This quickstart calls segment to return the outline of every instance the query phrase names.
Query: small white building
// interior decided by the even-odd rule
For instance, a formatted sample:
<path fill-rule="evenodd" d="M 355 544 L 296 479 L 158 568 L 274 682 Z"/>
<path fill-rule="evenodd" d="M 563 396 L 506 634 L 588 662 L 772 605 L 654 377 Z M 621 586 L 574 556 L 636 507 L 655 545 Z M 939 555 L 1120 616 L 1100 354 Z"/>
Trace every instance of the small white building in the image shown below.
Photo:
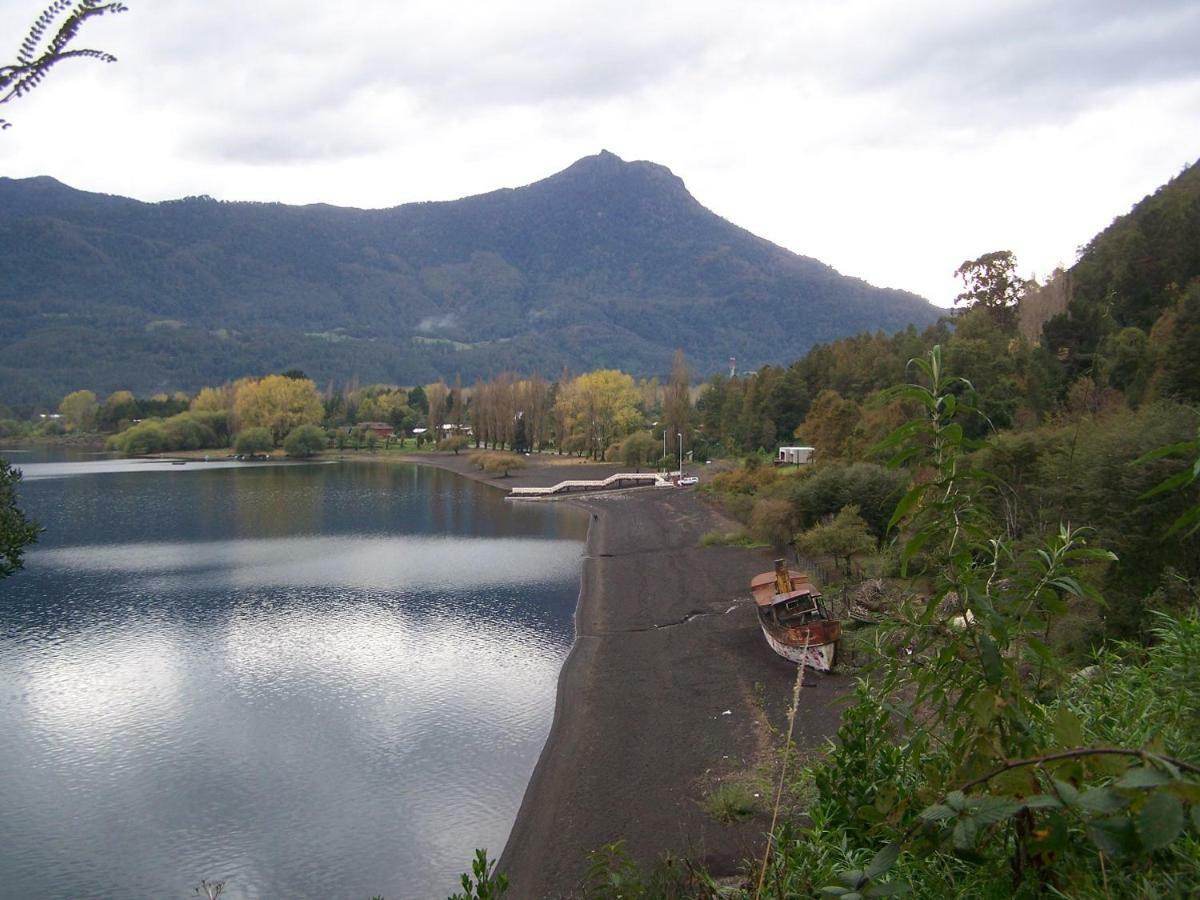
<path fill-rule="evenodd" d="M 779 448 L 775 461 L 776 465 L 804 465 L 812 463 L 815 455 L 815 448 L 804 446 L 788 446 Z"/>

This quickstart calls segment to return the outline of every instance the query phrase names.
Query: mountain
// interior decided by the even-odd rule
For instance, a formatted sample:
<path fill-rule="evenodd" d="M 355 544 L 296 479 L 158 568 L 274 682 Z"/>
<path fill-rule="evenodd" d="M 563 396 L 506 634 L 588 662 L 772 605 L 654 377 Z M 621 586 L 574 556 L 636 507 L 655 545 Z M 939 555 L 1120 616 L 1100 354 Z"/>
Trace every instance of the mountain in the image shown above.
<path fill-rule="evenodd" d="M 1128 214 L 1121 216 L 1089 242 L 1070 271 L 1072 281 L 1071 302 L 1084 307 L 1109 306 L 1108 313 L 1118 325 L 1149 329 L 1172 301 L 1172 293 L 1200 276 L 1200 162 L 1196 162 L 1134 206 Z"/>
<path fill-rule="evenodd" d="M 1101 360 L 1108 359 L 1107 365 L 1129 370 L 1139 356 L 1143 380 L 1149 380 L 1153 357 L 1161 357 L 1167 370 L 1190 369 L 1190 378 L 1171 377 L 1159 387 L 1166 392 L 1200 399 L 1200 380 L 1192 346 L 1200 346 L 1200 333 L 1191 333 L 1200 318 L 1200 160 L 1143 199 L 1096 236 L 1080 251 L 1079 259 L 1068 271 L 1057 273 L 1035 297 L 1029 320 L 1031 333 L 1040 333 L 1047 347 L 1066 363 L 1071 377 L 1092 372 Z"/>
<path fill-rule="evenodd" d="M 601 152 L 535 184 L 447 202 L 416 203 L 383 210 L 218 201 L 201 196 L 153 204 L 75 190 L 47 177 L 0 180 L 0 400 L 10 403 L 53 402 L 72 389 L 187 390 L 241 376 L 299 367 L 322 383 L 351 378 L 409 384 L 462 374 L 464 381 L 506 369 L 551 374 L 607 366 L 642 374 L 666 374 L 673 351 L 682 346 L 697 374 L 718 370 L 734 355 L 742 368 L 792 361 L 814 344 L 868 329 L 890 331 L 934 321 L 941 311 L 911 293 L 876 288 L 750 234 L 702 207 L 668 168 Z"/>

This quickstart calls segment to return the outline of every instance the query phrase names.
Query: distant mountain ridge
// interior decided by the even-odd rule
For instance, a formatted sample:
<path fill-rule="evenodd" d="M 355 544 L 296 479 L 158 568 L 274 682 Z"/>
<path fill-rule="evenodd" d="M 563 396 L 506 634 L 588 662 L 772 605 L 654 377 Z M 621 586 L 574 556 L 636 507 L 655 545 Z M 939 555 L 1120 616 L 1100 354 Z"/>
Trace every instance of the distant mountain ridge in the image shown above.
<path fill-rule="evenodd" d="M 506 369 L 549 374 L 607 366 L 645 375 L 666 373 L 673 350 L 682 346 L 698 374 L 718 370 L 733 355 L 744 368 L 792 361 L 813 344 L 869 329 L 895 330 L 934 321 L 941 311 L 912 293 L 876 288 L 757 237 L 705 209 L 668 168 L 649 162 L 626 162 L 604 150 L 536 183 L 451 201 L 416 203 L 380 210 L 217 201 L 204 197 L 153 203 L 78 191 L 47 177 L 0 181 L 0 378 L 0 403 L 50 402 L 72 389 L 188 390 L 244 375 L 300 367 L 318 380 L 415 383 L 461 374 L 465 381 Z"/>

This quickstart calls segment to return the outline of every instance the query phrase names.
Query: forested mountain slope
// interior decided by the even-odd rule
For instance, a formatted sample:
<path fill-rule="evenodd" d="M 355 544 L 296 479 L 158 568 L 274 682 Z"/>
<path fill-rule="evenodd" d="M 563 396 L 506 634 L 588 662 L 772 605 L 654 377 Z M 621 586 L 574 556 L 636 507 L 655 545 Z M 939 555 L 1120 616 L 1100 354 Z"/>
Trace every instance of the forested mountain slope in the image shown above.
<path fill-rule="evenodd" d="M 934 321 L 940 311 L 912 293 L 878 289 L 756 237 L 703 208 L 669 170 L 648 162 L 627 162 L 605 151 L 535 184 L 453 201 L 412 204 L 384 210 L 213 201 L 202 197 L 153 204 L 74 190 L 50 178 L 0 179 L 0 400 L 10 403 L 54 402 L 68 390 L 86 386 L 99 391 L 192 389 L 243 375 L 300 367 L 323 383 L 331 379 L 417 383 L 459 373 L 467 380 L 507 368 L 547 374 L 609 365 L 640 374 L 665 374 L 673 350 L 682 346 L 699 372 L 713 371 L 734 355 L 744 367 L 791 361 L 815 344 L 867 329 L 893 330 Z"/>
<path fill-rule="evenodd" d="M 1118 219 L 1088 243 L 1076 264 L 1065 274 L 1068 311 L 1051 319 L 1044 327 L 1045 344 L 1066 362 L 1072 375 L 1087 373 L 1123 389 L 1133 388 L 1136 398 L 1148 385 L 1152 374 L 1162 380 L 1158 391 L 1200 403 L 1200 162 L 1196 162 Z"/>

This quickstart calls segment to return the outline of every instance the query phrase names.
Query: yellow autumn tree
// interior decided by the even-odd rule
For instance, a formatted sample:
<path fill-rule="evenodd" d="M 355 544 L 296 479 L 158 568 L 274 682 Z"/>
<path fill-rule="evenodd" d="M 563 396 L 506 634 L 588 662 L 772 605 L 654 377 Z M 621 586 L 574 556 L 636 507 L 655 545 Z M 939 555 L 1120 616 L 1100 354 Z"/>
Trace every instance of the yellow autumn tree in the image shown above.
<path fill-rule="evenodd" d="M 323 416 L 324 408 L 315 384 L 310 379 L 296 379 L 278 375 L 271 375 L 258 380 L 246 380 L 236 385 L 233 410 L 238 431 L 253 427 L 263 427 L 269 430 L 277 446 L 295 427 L 306 424 L 319 424 Z"/>
<path fill-rule="evenodd" d="M 191 400 L 189 409 L 194 412 L 218 412 L 227 411 L 233 409 L 235 388 L 230 384 L 226 384 L 220 387 L 205 387 Z"/>
<path fill-rule="evenodd" d="M 560 390 L 556 405 L 567 434 L 559 434 L 560 443 L 569 439 L 575 442 L 581 441 L 586 451 L 595 458 L 602 459 L 609 445 L 641 425 L 643 417 L 638 408 L 639 393 L 632 377 L 618 370 L 599 370 L 581 375 L 569 382 Z"/>
<path fill-rule="evenodd" d="M 65 396 L 59 406 L 59 412 L 69 430 L 74 431 L 90 431 L 95 425 L 99 405 L 95 393 L 89 390 L 78 390 Z"/>

